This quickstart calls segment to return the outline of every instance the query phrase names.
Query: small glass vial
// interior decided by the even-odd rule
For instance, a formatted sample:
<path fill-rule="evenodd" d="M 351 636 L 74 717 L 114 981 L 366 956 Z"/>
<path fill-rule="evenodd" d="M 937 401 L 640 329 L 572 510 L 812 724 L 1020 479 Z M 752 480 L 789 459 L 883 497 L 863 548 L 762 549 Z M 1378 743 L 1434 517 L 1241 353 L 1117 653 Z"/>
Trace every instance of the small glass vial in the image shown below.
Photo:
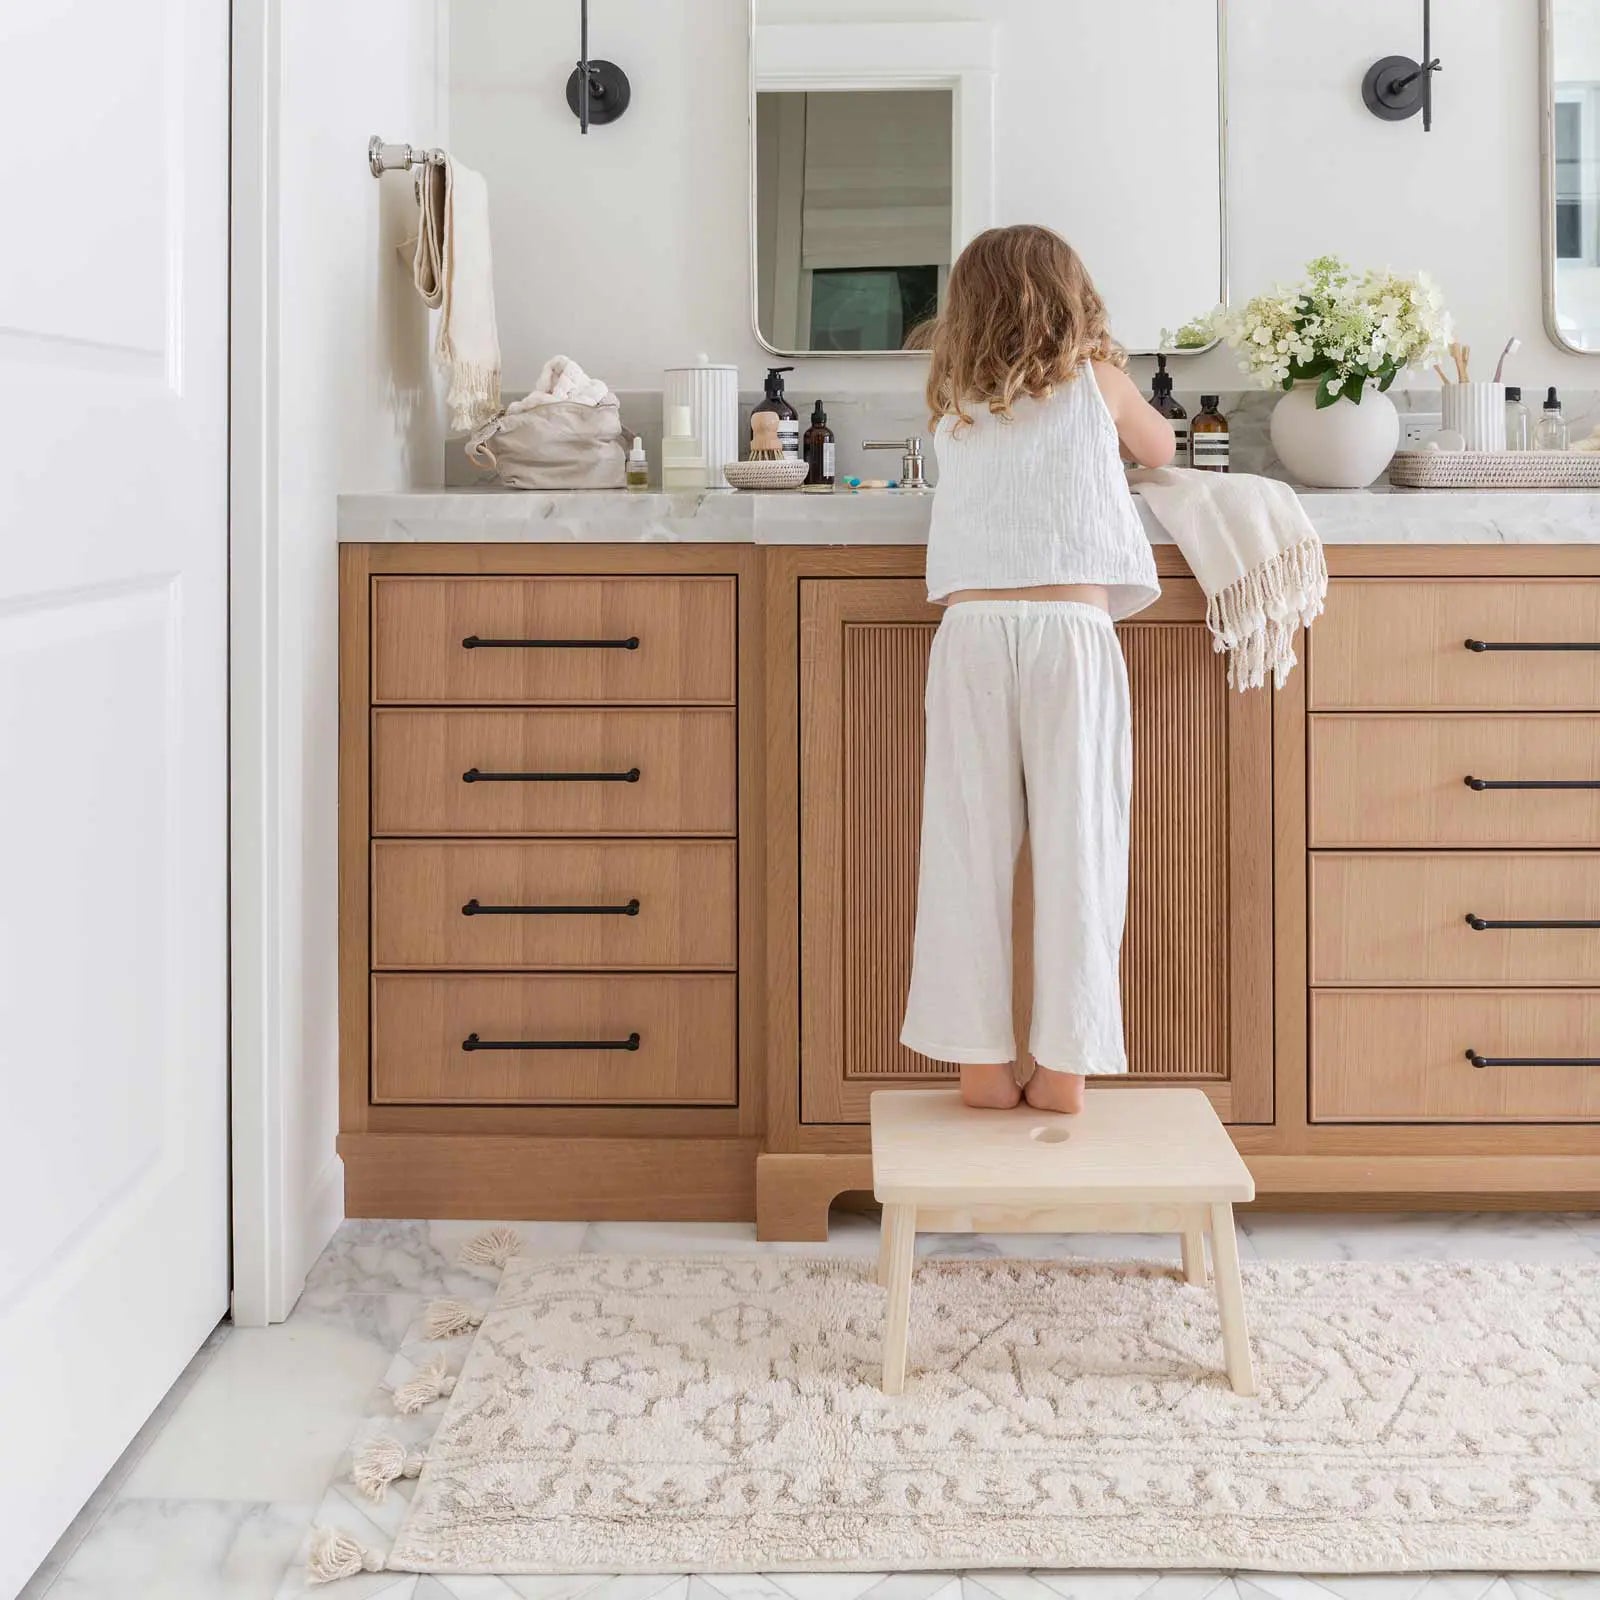
<path fill-rule="evenodd" d="M 1532 421 L 1530 412 L 1522 400 L 1520 387 L 1509 385 L 1506 389 L 1506 405 L 1505 448 L 1510 451 L 1526 451 L 1532 448 Z"/>
<path fill-rule="evenodd" d="M 1557 390 L 1553 385 L 1548 390 L 1543 412 L 1534 433 L 1534 449 L 1544 451 L 1565 451 L 1568 446 L 1568 429 L 1563 414 Z"/>
<path fill-rule="evenodd" d="M 1229 420 L 1219 411 L 1220 397 L 1216 394 L 1201 396 L 1201 408 L 1192 421 L 1190 433 L 1192 458 L 1192 466 L 1197 470 L 1226 473 L 1230 471 L 1229 456 Z"/>
<path fill-rule="evenodd" d="M 626 464 L 626 486 L 629 491 L 642 492 L 647 490 L 649 481 L 648 464 L 642 437 L 635 436 Z"/>

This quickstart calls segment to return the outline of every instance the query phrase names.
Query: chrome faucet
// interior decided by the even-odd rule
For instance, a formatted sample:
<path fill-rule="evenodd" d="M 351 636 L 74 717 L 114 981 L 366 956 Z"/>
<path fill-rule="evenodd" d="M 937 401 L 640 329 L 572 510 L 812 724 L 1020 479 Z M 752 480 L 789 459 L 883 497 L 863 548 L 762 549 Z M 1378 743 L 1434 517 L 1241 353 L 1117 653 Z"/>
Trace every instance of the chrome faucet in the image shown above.
<path fill-rule="evenodd" d="M 903 440 L 879 441 L 863 441 L 862 449 L 894 449 L 902 451 L 902 464 L 899 485 L 905 489 L 924 489 L 928 487 L 924 474 L 924 462 L 921 437 L 912 436 Z"/>

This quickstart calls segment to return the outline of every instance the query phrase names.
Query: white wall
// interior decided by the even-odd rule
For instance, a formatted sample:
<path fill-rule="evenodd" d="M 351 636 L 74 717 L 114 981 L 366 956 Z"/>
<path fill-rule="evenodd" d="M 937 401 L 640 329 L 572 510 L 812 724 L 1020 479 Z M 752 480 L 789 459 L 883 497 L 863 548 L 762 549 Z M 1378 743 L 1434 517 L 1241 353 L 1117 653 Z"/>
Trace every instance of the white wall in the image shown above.
<path fill-rule="evenodd" d="M 576 51 L 576 9 L 519 0 L 472 0 L 453 11 L 452 107 L 455 150 L 490 180 L 507 388 L 525 387 L 546 355 L 564 350 L 622 390 L 659 387 L 661 368 L 705 352 L 739 363 L 746 388 L 756 386 L 766 361 L 749 328 L 746 5 L 743 0 L 606 0 L 592 7 L 591 50 L 618 61 L 633 78 L 633 106 L 621 122 L 580 139 L 560 93 Z M 1362 264 L 1426 267 L 1440 278 L 1467 342 L 1486 353 L 1515 331 L 1526 341 L 1515 373 L 1526 383 L 1594 384 L 1600 368 L 1549 343 L 1540 314 L 1538 37 L 1536 0 L 1486 0 L 1434 8 L 1434 47 L 1445 63 L 1435 88 L 1435 129 L 1380 123 L 1361 106 L 1360 79 L 1377 56 L 1420 49 L 1420 7 L 1383 0 L 1229 0 L 1232 288 L 1237 299 L 1294 274 L 1308 257 L 1333 249 Z M 839 393 L 920 387 L 920 363 L 872 359 L 805 363 L 790 382 L 793 392 Z M 810 0 L 804 16 L 933 15 L 932 0 Z M 1183 387 L 1237 387 L 1234 359 L 1222 351 L 1194 360 L 1179 377 Z M 1161 117 L 1161 84 L 1127 73 L 1126 117 Z M 1181 162 L 1186 129 L 1171 128 L 1175 162 Z M 947 0 L 936 14 L 960 17 L 961 0 Z"/>
<path fill-rule="evenodd" d="M 237 1316 L 254 1322 L 285 1315 L 343 1211 L 342 1167 L 337 1157 L 337 494 L 438 483 L 443 415 L 430 357 L 428 317 L 395 250 L 415 216 L 409 175 L 373 179 L 365 162 L 369 135 L 427 145 L 447 143 L 448 0 L 345 0 L 333 7 L 302 0 L 266 0 L 263 187 L 236 195 L 236 207 L 262 206 L 260 258 L 237 263 L 242 275 L 259 265 L 263 291 L 257 363 L 248 347 L 237 350 L 242 371 L 257 370 L 262 384 L 259 420 L 236 397 L 237 473 L 256 503 L 235 506 L 235 1047 Z M 236 303 L 235 341 L 248 341 L 252 321 Z"/>

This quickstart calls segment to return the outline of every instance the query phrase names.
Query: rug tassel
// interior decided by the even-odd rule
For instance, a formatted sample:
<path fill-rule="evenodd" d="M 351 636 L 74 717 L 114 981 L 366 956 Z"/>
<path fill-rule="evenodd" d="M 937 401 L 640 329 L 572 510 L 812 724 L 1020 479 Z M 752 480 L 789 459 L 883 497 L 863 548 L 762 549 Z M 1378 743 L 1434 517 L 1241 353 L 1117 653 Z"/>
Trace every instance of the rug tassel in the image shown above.
<path fill-rule="evenodd" d="M 419 1476 L 424 1458 L 421 1452 L 409 1452 L 399 1440 L 387 1436 L 375 1438 L 359 1446 L 353 1454 L 351 1477 L 355 1486 L 364 1496 L 376 1502 L 383 1501 L 390 1485 L 400 1478 L 415 1478 Z"/>
<path fill-rule="evenodd" d="M 412 1378 L 395 1389 L 393 1395 L 396 1411 L 403 1415 L 409 1415 L 421 1410 L 435 1399 L 452 1395 L 456 1381 L 455 1376 L 447 1373 L 445 1358 L 441 1355 Z"/>
<path fill-rule="evenodd" d="M 351 1536 L 339 1530 L 325 1527 L 314 1529 L 307 1564 L 308 1581 L 315 1584 L 326 1583 L 365 1572 L 379 1572 L 384 1569 L 386 1558 L 383 1554 L 362 1545 Z"/>
<path fill-rule="evenodd" d="M 424 1332 L 427 1339 L 440 1339 L 452 1337 L 469 1331 L 481 1325 L 484 1317 L 484 1310 L 457 1299 L 442 1299 L 429 1303 L 424 1314 Z"/>
<path fill-rule="evenodd" d="M 519 1234 L 507 1227 L 497 1227 L 487 1230 L 466 1243 L 460 1251 L 459 1260 L 467 1265 L 490 1265 L 502 1268 L 521 1251 L 522 1241 Z"/>

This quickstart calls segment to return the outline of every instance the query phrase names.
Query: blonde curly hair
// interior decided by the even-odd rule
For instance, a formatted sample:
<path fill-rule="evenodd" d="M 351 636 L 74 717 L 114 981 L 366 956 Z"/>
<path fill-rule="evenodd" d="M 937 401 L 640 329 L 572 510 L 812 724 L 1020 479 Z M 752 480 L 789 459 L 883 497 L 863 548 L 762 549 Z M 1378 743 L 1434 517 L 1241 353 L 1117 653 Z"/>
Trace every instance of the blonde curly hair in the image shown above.
<path fill-rule="evenodd" d="M 1054 231 L 1038 225 L 1017 225 L 980 232 L 962 251 L 952 268 L 932 339 L 932 356 L 926 391 L 931 427 L 948 415 L 970 425 L 969 403 L 985 403 L 992 414 L 1008 418 L 1019 395 L 1042 400 L 1076 377 L 1084 360 L 1093 359 L 1125 367 L 1128 357 L 1110 333 L 1105 306 L 1077 252 Z"/>

